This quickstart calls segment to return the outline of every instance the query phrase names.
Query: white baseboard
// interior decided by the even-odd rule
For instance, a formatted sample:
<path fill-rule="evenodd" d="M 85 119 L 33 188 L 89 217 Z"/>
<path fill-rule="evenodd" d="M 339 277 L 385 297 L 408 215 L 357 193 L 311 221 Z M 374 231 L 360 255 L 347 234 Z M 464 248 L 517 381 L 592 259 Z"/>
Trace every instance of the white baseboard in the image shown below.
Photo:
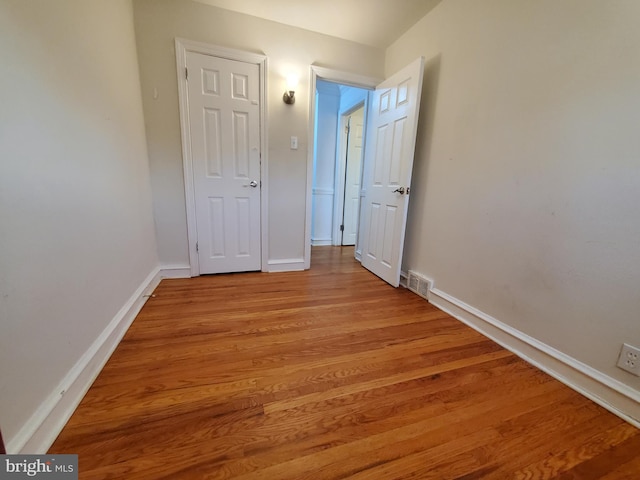
<path fill-rule="evenodd" d="M 160 274 L 161 278 L 191 278 L 191 268 L 188 264 L 186 265 L 161 265 L 160 270 Z"/>
<path fill-rule="evenodd" d="M 297 258 L 293 259 L 286 259 L 268 260 L 268 272 L 279 272 L 296 271 L 300 271 L 305 270 L 305 262 L 303 258 Z"/>
<path fill-rule="evenodd" d="M 57 437 L 104 366 L 148 298 L 144 295 L 150 295 L 160 282 L 160 268 L 156 267 L 145 279 L 134 293 L 84 354 L 80 358 L 58 385 L 42 403 L 16 435 L 6 443 L 8 453 L 37 454 L 45 454 Z"/>
<path fill-rule="evenodd" d="M 323 239 L 312 239 L 312 246 L 332 246 L 333 242 L 331 238 L 327 238 Z"/>
<path fill-rule="evenodd" d="M 558 380 L 636 427 L 640 428 L 640 393 L 619 381 L 508 325 L 480 311 L 443 291 L 433 288 L 429 302 L 451 315 Z"/>

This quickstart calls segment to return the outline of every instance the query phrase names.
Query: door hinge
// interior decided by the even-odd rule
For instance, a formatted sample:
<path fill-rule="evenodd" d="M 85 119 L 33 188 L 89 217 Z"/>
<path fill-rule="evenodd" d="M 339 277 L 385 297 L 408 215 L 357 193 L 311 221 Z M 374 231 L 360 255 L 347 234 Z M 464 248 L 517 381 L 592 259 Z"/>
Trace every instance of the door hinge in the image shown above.
<path fill-rule="evenodd" d="M 197 241 L 196 244 L 196 252 L 199 252 L 199 245 Z"/>
<path fill-rule="evenodd" d="M 188 80 L 188 69 L 189 68 L 185 67 L 185 79 Z"/>
<path fill-rule="evenodd" d="M 340 231 L 343 232 L 344 230 L 344 225 L 340 225 Z"/>

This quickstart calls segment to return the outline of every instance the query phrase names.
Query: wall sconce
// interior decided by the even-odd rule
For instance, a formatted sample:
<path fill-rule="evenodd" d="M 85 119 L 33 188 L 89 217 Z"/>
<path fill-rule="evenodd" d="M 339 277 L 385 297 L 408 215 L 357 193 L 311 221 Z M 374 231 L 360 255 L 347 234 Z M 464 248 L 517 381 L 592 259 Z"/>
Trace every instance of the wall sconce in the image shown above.
<path fill-rule="evenodd" d="M 295 103 L 295 89 L 297 85 L 298 81 L 298 77 L 292 74 L 287 76 L 287 85 L 285 93 L 283 95 L 283 100 L 285 104 L 292 105 Z"/>

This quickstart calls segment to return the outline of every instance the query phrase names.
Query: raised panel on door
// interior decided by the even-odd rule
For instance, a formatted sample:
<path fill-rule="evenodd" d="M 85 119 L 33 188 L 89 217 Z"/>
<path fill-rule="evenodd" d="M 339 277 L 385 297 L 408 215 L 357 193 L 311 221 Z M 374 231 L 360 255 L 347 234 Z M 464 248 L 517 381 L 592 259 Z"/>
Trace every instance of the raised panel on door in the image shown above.
<path fill-rule="evenodd" d="M 235 198 L 236 202 L 236 228 L 237 242 L 234 243 L 237 245 L 236 255 L 239 256 L 246 257 L 251 255 L 251 237 L 252 233 L 251 216 L 251 199 L 248 197 Z"/>
<path fill-rule="evenodd" d="M 366 256 L 374 260 L 377 260 L 379 256 L 378 247 L 378 228 L 380 215 L 381 205 L 376 203 L 371 203 L 369 211 L 370 215 L 369 222 L 370 223 L 368 242 L 366 242 L 367 247 L 365 251 L 367 252 Z"/>
<path fill-rule="evenodd" d="M 362 205 L 363 217 L 362 265 L 392 285 L 397 287 L 399 282 L 412 168 L 422 83 L 424 59 L 421 57 L 379 85 L 373 96 L 373 102 L 368 130 L 371 134 L 367 141 L 365 152 L 365 161 L 368 173 L 364 183 L 366 194 Z"/>
<path fill-rule="evenodd" d="M 221 131 L 220 110 L 216 109 L 209 109 L 205 108 L 203 112 L 204 116 L 204 154 L 206 161 L 206 175 L 211 178 L 222 178 L 223 174 L 222 153 L 222 138 Z"/>
<path fill-rule="evenodd" d="M 203 255 L 208 253 L 209 259 L 226 258 L 225 224 L 224 219 L 224 205 L 225 199 L 222 197 L 209 197 L 208 221 L 206 226 L 210 240 L 208 244 L 208 252 L 203 251 Z"/>
<path fill-rule="evenodd" d="M 387 186 L 401 186 L 404 179 L 402 176 L 402 161 L 404 157 L 404 151 L 403 153 L 404 144 L 403 140 L 404 134 L 404 128 L 406 121 L 406 117 L 403 117 L 394 121 L 393 126 L 392 142 L 391 149 L 388 181 Z"/>
<path fill-rule="evenodd" d="M 393 254 L 395 250 L 394 239 L 395 239 L 394 232 L 396 226 L 398 206 L 392 205 L 387 205 L 384 212 L 384 221 L 382 224 L 382 230 L 379 234 L 383 240 L 382 245 L 382 255 L 380 259 L 381 263 L 386 267 L 391 268 L 393 261 Z"/>
<path fill-rule="evenodd" d="M 202 93 L 205 95 L 220 95 L 219 85 L 220 72 L 219 70 L 213 70 L 206 68 L 201 68 L 202 80 Z"/>
<path fill-rule="evenodd" d="M 259 107 L 259 69 L 257 65 L 190 52 L 187 54 L 189 109 L 189 120 L 197 232 L 199 270 L 201 274 L 261 270 L 260 234 L 260 154 Z"/>
<path fill-rule="evenodd" d="M 239 112 L 233 111 L 232 136 L 234 149 L 233 152 L 234 175 L 236 179 L 248 179 L 250 171 L 250 163 L 249 118 L 248 112 Z"/>
<path fill-rule="evenodd" d="M 374 175 L 373 178 L 372 187 L 382 187 L 386 182 L 386 171 L 388 167 L 387 163 L 388 149 L 388 135 L 389 129 L 387 124 L 378 125 L 375 135 L 376 142 L 375 147 Z"/>

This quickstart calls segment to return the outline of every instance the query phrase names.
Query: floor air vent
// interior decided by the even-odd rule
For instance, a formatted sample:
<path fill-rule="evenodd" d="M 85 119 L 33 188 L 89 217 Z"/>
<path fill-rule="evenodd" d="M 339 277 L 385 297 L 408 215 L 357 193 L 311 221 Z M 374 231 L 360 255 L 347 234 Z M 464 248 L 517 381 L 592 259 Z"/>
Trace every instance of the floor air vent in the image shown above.
<path fill-rule="evenodd" d="M 408 274 L 407 284 L 407 288 L 411 291 L 424 298 L 428 300 L 429 298 L 429 292 L 432 287 L 432 281 L 421 275 L 413 271 L 409 271 Z"/>

